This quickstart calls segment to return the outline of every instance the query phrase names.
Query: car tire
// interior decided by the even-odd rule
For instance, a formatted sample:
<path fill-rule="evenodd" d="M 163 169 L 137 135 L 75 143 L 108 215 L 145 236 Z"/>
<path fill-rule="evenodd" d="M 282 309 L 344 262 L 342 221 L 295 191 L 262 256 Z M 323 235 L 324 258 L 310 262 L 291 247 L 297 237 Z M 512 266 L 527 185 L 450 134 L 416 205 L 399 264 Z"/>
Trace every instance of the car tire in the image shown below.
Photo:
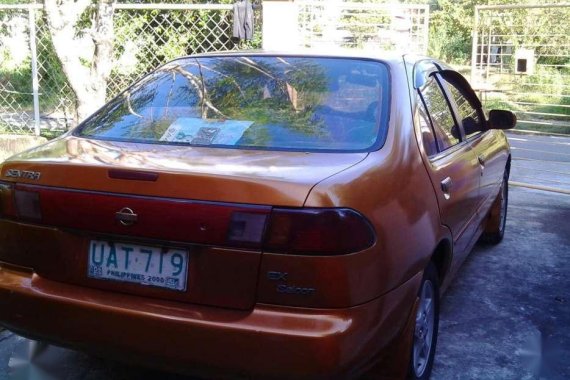
<path fill-rule="evenodd" d="M 496 245 L 502 241 L 504 236 L 506 224 L 508 205 L 508 173 L 505 174 L 499 193 L 493 204 L 489 213 L 483 234 L 481 236 L 480 241 L 486 244 Z"/>
<path fill-rule="evenodd" d="M 408 379 L 419 380 L 429 379 L 432 371 L 436 348 L 438 334 L 439 320 L 439 283 L 437 271 L 432 262 L 425 269 L 418 295 L 419 299 L 418 307 L 416 313 L 414 333 L 408 373 Z"/>

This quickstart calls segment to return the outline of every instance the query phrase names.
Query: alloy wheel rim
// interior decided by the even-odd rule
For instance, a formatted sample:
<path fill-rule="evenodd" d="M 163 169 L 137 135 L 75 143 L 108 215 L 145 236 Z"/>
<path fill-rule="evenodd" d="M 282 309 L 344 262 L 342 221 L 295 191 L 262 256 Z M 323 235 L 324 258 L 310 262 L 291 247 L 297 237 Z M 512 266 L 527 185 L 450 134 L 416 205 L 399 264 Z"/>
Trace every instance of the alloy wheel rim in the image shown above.
<path fill-rule="evenodd" d="M 418 309 L 416 315 L 416 323 L 414 335 L 413 354 L 413 366 L 416 377 L 422 377 L 426 370 L 428 364 L 432 349 L 435 316 L 434 303 L 434 287 L 431 281 L 428 280 L 423 283 Z"/>

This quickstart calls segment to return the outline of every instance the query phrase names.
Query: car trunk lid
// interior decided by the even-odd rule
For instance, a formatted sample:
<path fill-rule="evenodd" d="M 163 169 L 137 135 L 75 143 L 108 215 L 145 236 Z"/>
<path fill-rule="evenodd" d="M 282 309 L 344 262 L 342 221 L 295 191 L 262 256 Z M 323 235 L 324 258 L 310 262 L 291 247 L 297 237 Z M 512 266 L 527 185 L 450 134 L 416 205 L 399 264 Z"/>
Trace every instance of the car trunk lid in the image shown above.
<path fill-rule="evenodd" d="M 82 190 L 223 202 L 288 206 L 295 207 L 302 206 L 311 188 L 318 182 L 363 160 L 368 153 L 324 153 L 223 149 L 169 145 L 127 143 L 84 139 L 71 136 L 53 141 L 45 145 L 14 157 L 3 164 L 3 174 L 10 169 L 40 173 L 39 179 L 20 177 L 19 182 Z M 134 178 L 128 178 L 129 173 L 135 172 Z M 124 173 L 117 176 L 117 168 Z"/>

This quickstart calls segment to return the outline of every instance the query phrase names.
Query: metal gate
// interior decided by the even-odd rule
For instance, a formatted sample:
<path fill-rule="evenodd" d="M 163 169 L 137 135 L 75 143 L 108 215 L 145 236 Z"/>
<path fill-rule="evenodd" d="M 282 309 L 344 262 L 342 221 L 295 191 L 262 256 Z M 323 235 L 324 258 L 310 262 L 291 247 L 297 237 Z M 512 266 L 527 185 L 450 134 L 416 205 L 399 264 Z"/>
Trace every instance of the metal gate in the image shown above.
<path fill-rule="evenodd" d="M 297 0 L 299 11 L 300 38 L 302 45 L 306 47 L 329 48 L 333 47 L 352 48 L 372 48 L 376 50 L 392 50 L 396 49 L 418 54 L 426 54 L 428 44 L 429 22 L 429 5 L 366 3 L 350 0 Z"/>
<path fill-rule="evenodd" d="M 473 31 L 473 37 L 471 71 L 471 83 L 480 92 L 487 108 L 505 108 L 514 111 L 518 117 L 519 128 L 537 131 L 570 134 L 570 4 L 541 5 L 475 6 L 475 21 Z"/>
<path fill-rule="evenodd" d="M 546 5 L 476 6 L 472 50 L 471 75 L 472 86 L 479 91 L 487 109 L 499 108 L 513 110 L 519 119 L 517 128 L 529 132 L 524 135 L 509 135 L 512 153 L 511 185 L 566 194 L 570 194 L 570 135 L 570 124 L 570 4 Z"/>

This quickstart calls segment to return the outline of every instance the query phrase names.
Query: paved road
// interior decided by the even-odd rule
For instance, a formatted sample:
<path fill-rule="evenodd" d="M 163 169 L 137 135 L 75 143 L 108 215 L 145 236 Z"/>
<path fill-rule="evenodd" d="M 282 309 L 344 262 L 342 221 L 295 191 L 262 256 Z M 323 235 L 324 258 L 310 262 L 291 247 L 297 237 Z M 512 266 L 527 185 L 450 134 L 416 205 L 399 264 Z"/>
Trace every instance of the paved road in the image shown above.
<path fill-rule="evenodd" d="M 512 134 L 508 134 L 510 143 L 512 148 L 513 161 L 511 175 L 511 180 L 514 181 L 562 189 L 570 191 L 570 137 L 544 136 Z"/>

